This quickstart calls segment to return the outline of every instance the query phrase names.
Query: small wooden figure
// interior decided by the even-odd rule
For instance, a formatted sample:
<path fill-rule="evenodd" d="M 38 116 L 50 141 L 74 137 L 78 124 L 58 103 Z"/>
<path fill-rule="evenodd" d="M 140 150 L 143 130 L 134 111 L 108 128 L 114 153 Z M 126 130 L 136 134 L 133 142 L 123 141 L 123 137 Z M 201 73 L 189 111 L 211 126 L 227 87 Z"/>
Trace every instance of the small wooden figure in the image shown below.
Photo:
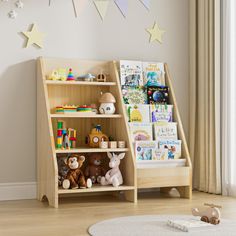
<path fill-rule="evenodd" d="M 101 73 L 102 74 L 98 74 L 97 77 L 97 82 L 106 82 L 106 75 Z"/>
<path fill-rule="evenodd" d="M 220 218 L 221 216 L 220 211 L 219 209 L 223 207 L 217 205 L 205 203 L 204 205 L 210 207 L 203 211 L 199 211 L 199 209 L 197 208 L 193 208 L 192 210 L 192 214 L 195 216 L 199 216 L 201 217 L 201 221 L 208 223 L 213 224 L 215 225 L 220 223 Z"/>
<path fill-rule="evenodd" d="M 114 114 L 116 109 L 115 108 L 116 99 L 115 98 L 111 93 L 108 92 L 103 94 L 102 95 L 99 100 L 100 106 L 99 108 L 99 112 L 102 114 Z"/>
<path fill-rule="evenodd" d="M 103 141 L 108 141 L 108 139 L 107 135 L 103 134 L 101 130 L 101 126 L 99 125 L 98 125 L 94 128 L 93 128 L 91 132 L 88 136 L 88 145 L 93 148 L 97 148 L 99 147 L 99 143 Z"/>

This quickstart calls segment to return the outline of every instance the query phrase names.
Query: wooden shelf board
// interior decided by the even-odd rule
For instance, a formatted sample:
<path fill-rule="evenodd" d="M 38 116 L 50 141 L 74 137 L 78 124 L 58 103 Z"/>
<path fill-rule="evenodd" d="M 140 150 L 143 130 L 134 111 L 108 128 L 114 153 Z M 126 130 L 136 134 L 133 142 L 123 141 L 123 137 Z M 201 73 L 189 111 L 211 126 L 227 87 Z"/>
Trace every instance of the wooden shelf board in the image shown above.
<path fill-rule="evenodd" d="M 126 152 L 130 150 L 127 148 L 105 148 L 107 149 L 97 148 L 81 147 L 82 148 L 69 149 L 71 150 L 66 149 L 62 150 L 63 149 L 56 149 L 56 153 L 62 153 L 60 154 L 67 153 L 92 153 L 97 152 L 95 153 L 100 152 L 100 153 L 103 152 Z"/>
<path fill-rule="evenodd" d="M 72 85 L 89 86 L 116 86 L 116 82 L 95 82 L 79 81 L 58 81 L 50 80 L 46 80 L 46 84 L 51 85 Z"/>
<path fill-rule="evenodd" d="M 91 187 L 93 188 L 79 189 L 65 189 L 59 188 L 58 190 L 58 194 L 65 194 L 80 193 L 101 192 L 114 191 L 118 191 L 133 190 L 136 188 L 133 186 L 122 185 L 118 187 L 114 187 L 110 185 L 109 186 L 105 186 L 95 185 Z"/>
<path fill-rule="evenodd" d="M 101 114 L 96 114 L 96 115 L 89 113 L 91 114 L 87 114 L 84 112 L 80 112 L 82 113 L 77 112 L 76 114 L 50 114 L 51 118 L 99 118 L 97 119 L 102 118 L 122 118 L 122 115 L 120 114 L 107 115 Z"/>

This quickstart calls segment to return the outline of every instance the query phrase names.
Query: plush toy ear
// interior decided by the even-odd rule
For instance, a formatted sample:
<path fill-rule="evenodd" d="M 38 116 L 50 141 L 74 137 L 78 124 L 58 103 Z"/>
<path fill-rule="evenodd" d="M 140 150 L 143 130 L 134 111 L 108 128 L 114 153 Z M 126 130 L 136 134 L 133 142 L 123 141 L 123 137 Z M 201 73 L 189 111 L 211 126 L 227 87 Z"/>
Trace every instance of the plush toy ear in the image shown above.
<path fill-rule="evenodd" d="M 79 161 L 84 162 L 85 160 L 85 156 L 79 156 Z"/>
<path fill-rule="evenodd" d="M 120 153 L 118 157 L 119 159 L 123 159 L 125 157 L 125 153 Z"/>
<path fill-rule="evenodd" d="M 107 156 L 109 157 L 110 160 L 112 158 L 112 154 L 109 152 L 107 152 Z"/>

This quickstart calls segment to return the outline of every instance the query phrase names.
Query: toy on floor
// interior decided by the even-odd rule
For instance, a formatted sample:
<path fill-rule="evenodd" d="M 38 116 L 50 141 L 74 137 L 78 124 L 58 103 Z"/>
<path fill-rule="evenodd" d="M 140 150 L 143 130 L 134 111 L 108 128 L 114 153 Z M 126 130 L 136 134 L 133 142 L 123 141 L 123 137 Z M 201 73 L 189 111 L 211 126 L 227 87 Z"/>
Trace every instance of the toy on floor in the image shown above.
<path fill-rule="evenodd" d="M 106 173 L 105 177 L 102 177 L 101 180 L 101 185 L 108 185 L 112 184 L 114 187 L 118 187 L 119 185 L 123 184 L 123 178 L 119 168 L 120 162 L 120 160 L 124 158 L 125 157 L 125 153 L 121 153 L 118 155 L 114 154 L 116 153 L 111 154 L 109 151 L 107 154 L 110 160 L 109 165 L 109 166 L 111 169 Z"/>
<path fill-rule="evenodd" d="M 58 68 L 60 69 L 53 70 L 51 74 L 48 76 L 48 80 L 57 80 L 66 81 L 67 78 L 66 69 Z"/>
<path fill-rule="evenodd" d="M 80 81 L 84 81 L 93 82 L 96 77 L 96 76 L 93 75 L 89 73 L 88 74 L 82 75 L 77 77 L 76 80 Z"/>
<path fill-rule="evenodd" d="M 108 137 L 107 135 L 102 133 L 101 126 L 102 125 L 96 125 L 95 128 L 94 127 L 89 135 L 88 134 L 87 141 L 88 145 L 93 148 L 97 148 L 99 147 L 99 143 L 103 141 L 108 141 Z"/>
<path fill-rule="evenodd" d="M 67 76 L 67 81 L 74 81 L 75 79 L 75 78 L 73 74 L 72 70 L 70 67 L 69 72 Z"/>
<path fill-rule="evenodd" d="M 102 155 L 98 153 L 91 153 L 89 157 L 89 163 L 85 170 L 85 175 L 86 177 L 91 179 L 93 184 L 102 182 L 101 181 L 101 177 L 105 175 L 105 170 L 102 166 Z"/>
<path fill-rule="evenodd" d="M 108 92 L 103 94 L 102 95 L 99 100 L 100 105 L 99 110 L 100 113 L 103 114 L 114 114 L 115 112 L 115 106 L 114 104 L 116 103 L 116 99 L 115 98 L 111 93 Z"/>
<path fill-rule="evenodd" d="M 75 154 L 73 154 L 67 158 L 66 163 L 69 169 L 65 179 L 64 180 L 62 185 L 64 189 L 69 189 L 69 188 L 73 189 L 84 188 L 90 188 L 92 187 L 92 183 L 91 179 L 88 178 L 86 182 L 85 179 L 85 178 L 81 168 L 85 160 L 85 157 L 83 156 L 79 156 Z"/>
<path fill-rule="evenodd" d="M 199 209 L 197 208 L 193 208 L 192 210 L 192 214 L 195 216 L 200 216 L 202 221 L 212 224 L 216 225 L 220 223 L 220 220 L 221 214 L 219 209 L 222 207 L 217 205 L 205 203 L 204 205 L 210 207 L 203 211 L 199 211 Z"/>

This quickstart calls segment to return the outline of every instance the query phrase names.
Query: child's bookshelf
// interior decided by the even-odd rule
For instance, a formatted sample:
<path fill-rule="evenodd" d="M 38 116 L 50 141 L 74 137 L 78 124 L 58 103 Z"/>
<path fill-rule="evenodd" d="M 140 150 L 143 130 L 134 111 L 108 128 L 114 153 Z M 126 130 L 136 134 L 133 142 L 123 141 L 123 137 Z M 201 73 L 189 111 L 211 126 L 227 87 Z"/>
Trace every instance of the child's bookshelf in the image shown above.
<path fill-rule="evenodd" d="M 99 193 L 107 192 L 118 193 L 123 192 L 126 200 L 136 202 L 137 198 L 136 173 L 135 162 L 133 158 L 131 143 L 129 138 L 127 120 L 125 113 L 125 109 L 122 103 L 122 98 L 117 69 L 115 62 L 109 61 L 88 61 L 72 59 L 39 58 L 37 61 L 37 169 L 38 189 L 37 198 L 41 201 L 46 197 L 50 205 L 57 208 L 59 197 L 66 194 Z M 107 151 L 116 153 L 123 152 L 127 153 L 122 161 L 120 167 L 124 180 L 124 184 L 117 187 L 111 185 L 105 186 L 95 185 L 91 188 L 81 189 L 64 189 L 58 186 L 58 170 L 57 159 L 61 154 L 72 153 L 80 153 L 86 156 L 87 153 L 95 153 L 93 152 L 103 153 L 105 157 Z M 98 100 L 101 92 L 110 92 L 116 97 L 116 113 L 111 115 L 105 114 L 56 114 L 56 107 L 62 104 L 91 104 Z M 104 133 L 110 134 L 118 140 L 123 140 L 126 144 L 126 148 L 109 148 L 105 149 L 88 147 L 85 143 L 85 137 L 90 133 L 91 127 L 94 123 L 100 124 Z M 110 74 L 106 82 L 71 81 L 61 81 L 47 80 L 47 76 L 56 68 L 72 68 L 80 74 L 93 73 L 99 73 L 101 71 L 106 74 Z M 56 127 L 58 119 L 63 119 L 69 127 L 72 127 L 77 130 L 79 136 L 76 148 L 67 150 L 56 149 Z"/>
<path fill-rule="evenodd" d="M 120 61 L 120 78 L 123 97 L 129 122 L 131 140 L 133 144 L 137 170 L 137 189 L 152 188 L 160 188 L 164 193 L 175 187 L 179 192 L 181 197 L 191 198 L 192 192 L 192 169 L 190 157 L 184 132 L 172 83 L 167 64 L 161 63 L 153 63 L 150 67 L 152 71 L 155 66 L 156 70 L 156 75 L 160 77 L 155 80 L 151 71 L 149 83 L 152 86 L 145 86 L 146 67 L 150 63 L 135 61 Z M 161 153 L 164 149 L 160 149 L 160 143 L 165 144 L 169 144 L 176 149 L 174 152 L 168 152 L 168 158 L 165 152 Z M 149 114 L 144 108 L 145 106 L 149 107 L 151 111 L 155 105 L 149 105 L 149 104 L 157 104 L 156 113 Z M 147 128 L 148 124 L 147 119 L 151 120 L 149 124 L 153 127 L 153 139 L 150 132 Z M 138 99 L 140 93 L 145 94 L 146 91 L 147 96 L 144 100 Z M 155 103 L 154 96 L 155 90 L 162 96 L 155 98 L 159 101 Z M 131 113 L 134 109 L 138 109 L 134 113 L 133 118 L 134 124 L 132 121 Z M 159 154 L 153 159 L 154 154 L 156 149 Z M 158 119 L 162 119 L 164 122 L 157 124 Z M 135 125 L 138 127 L 139 133 L 134 130 Z M 155 139 L 158 144 L 158 148 L 155 147 Z M 137 138 L 133 137 L 135 132 Z M 174 155 L 169 159 L 170 154 Z M 141 68 L 143 64 L 143 74 Z M 138 101 L 140 103 L 131 103 L 134 102 Z M 160 111 L 165 109 L 165 112 Z M 138 83 L 139 87 L 136 86 Z"/>

